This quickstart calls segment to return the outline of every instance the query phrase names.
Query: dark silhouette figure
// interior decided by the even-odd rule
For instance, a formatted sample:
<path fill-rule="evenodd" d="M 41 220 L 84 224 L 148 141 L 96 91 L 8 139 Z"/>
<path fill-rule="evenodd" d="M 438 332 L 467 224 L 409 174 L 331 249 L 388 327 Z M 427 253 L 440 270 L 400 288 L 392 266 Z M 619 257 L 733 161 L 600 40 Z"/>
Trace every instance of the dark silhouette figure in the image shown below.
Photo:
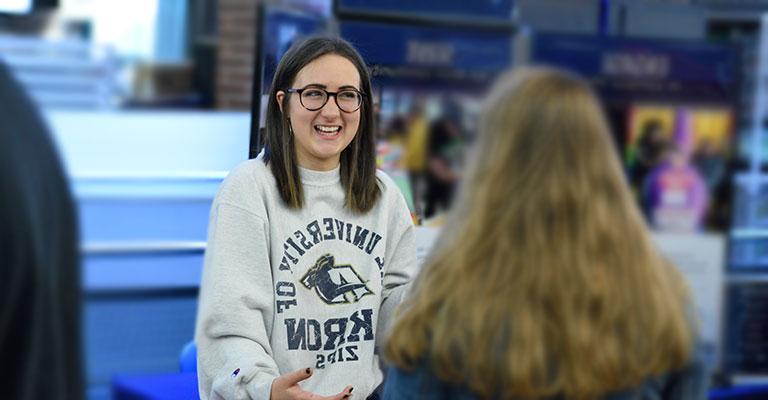
<path fill-rule="evenodd" d="M 32 103 L 4 65 L 0 62 L 0 243 L 0 361 L 0 398 L 21 400 L 34 399 L 82 399 L 84 394 L 81 365 L 80 318 L 80 284 L 77 221 L 72 199 L 59 157 L 44 122 Z"/>

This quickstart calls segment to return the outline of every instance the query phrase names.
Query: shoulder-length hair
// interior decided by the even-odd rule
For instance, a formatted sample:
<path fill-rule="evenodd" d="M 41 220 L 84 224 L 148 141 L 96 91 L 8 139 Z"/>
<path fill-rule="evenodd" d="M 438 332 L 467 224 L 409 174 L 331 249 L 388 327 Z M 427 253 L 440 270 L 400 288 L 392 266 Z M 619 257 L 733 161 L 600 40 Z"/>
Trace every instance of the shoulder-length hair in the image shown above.
<path fill-rule="evenodd" d="M 403 303 L 385 349 L 385 355 L 394 365 L 407 369 L 425 361 L 441 379 L 464 384 L 484 398 L 511 397 L 535 399 L 558 395 L 571 399 L 589 399 L 642 383 L 645 378 L 683 366 L 691 353 L 693 331 L 687 314 L 688 294 L 683 280 L 655 247 L 625 179 L 600 105 L 586 84 L 578 78 L 553 69 L 519 69 L 499 81 L 484 110 L 474 159 L 468 168 L 458 202 L 428 262 L 414 284 L 413 295 Z"/>
<path fill-rule="evenodd" d="M 346 58 L 354 65 L 360 76 L 360 90 L 363 94 L 360 123 L 354 139 L 342 152 L 340 158 L 340 179 L 345 192 L 347 207 L 356 212 L 367 212 L 374 206 L 381 193 L 376 176 L 374 124 L 370 75 L 361 56 L 349 43 L 339 37 L 312 37 L 295 44 L 287 51 L 277 67 L 270 92 L 265 123 L 266 132 L 264 161 L 270 168 L 276 179 L 281 198 L 288 207 L 299 209 L 303 206 L 304 199 L 294 140 L 288 119 L 290 93 L 285 94 L 282 106 L 283 112 L 277 101 L 277 92 L 291 88 L 298 74 L 307 64 L 324 55 L 333 54 Z"/>

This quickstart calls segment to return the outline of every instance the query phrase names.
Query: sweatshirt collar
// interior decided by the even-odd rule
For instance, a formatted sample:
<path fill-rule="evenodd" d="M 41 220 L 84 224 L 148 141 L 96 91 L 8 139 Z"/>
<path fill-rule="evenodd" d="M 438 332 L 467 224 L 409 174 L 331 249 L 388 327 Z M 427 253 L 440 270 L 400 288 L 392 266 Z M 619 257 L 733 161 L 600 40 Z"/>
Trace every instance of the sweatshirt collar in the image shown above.
<path fill-rule="evenodd" d="M 300 175 L 302 183 L 317 186 L 325 186 L 338 183 L 340 180 L 340 164 L 335 168 L 328 171 L 319 171 L 307 169 L 299 166 Z"/>

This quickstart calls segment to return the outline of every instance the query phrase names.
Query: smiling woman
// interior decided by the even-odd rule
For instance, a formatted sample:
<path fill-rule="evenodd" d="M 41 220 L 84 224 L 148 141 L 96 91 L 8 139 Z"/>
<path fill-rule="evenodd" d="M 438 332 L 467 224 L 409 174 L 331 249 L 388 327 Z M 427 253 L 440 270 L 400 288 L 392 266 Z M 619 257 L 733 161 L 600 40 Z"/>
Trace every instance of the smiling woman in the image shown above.
<path fill-rule="evenodd" d="M 374 354 L 394 310 L 402 298 L 416 266 L 412 220 L 404 198 L 391 179 L 376 169 L 370 79 L 363 60 L 350 44 L 338 38 L 311 38 L 290 48 L 277 67 L 267 108 L 265 153 L 233 170 L 223 184 L 212 207 L 195 342 L 199 348 L 198 370 L 201 398 L 251 398 L 276 400 L 305 398 L 344 399 L 351 397 L 366 399 L 383 380 L 378 357 Z"/>

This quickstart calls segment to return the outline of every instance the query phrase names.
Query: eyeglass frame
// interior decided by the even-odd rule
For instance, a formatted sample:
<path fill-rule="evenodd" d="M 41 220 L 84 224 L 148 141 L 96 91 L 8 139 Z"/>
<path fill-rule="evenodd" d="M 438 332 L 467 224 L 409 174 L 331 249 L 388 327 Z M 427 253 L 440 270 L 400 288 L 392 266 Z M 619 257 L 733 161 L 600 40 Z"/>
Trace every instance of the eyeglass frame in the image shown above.
<path fill-rule="evenodd" d="M 323 88 L 311 85 L 300 89 L 290 88 L 285 89 L 285 93 L 298 93 L 300 103 L 307 111 L 317 111 L 326 106 L 331 96 L 333 96 L 335 102 L 340 111 L 347 113 L 353 113 L 359 110 L 364 102 L 366 94 L 353 87 L 343 89 L 335 92 L 331 92 Z M 304 105 L 302 99 L 302 93 L 309 89 L 319 90 L 326 93 L 326 98 L 324 103 L 319 108 L 311 109 Z M 337 94 L 346 91 L 352 91 L 360 95 L 360 101 L 357 108 L 351 111 L 344 110 L 339 104 Z"/>

